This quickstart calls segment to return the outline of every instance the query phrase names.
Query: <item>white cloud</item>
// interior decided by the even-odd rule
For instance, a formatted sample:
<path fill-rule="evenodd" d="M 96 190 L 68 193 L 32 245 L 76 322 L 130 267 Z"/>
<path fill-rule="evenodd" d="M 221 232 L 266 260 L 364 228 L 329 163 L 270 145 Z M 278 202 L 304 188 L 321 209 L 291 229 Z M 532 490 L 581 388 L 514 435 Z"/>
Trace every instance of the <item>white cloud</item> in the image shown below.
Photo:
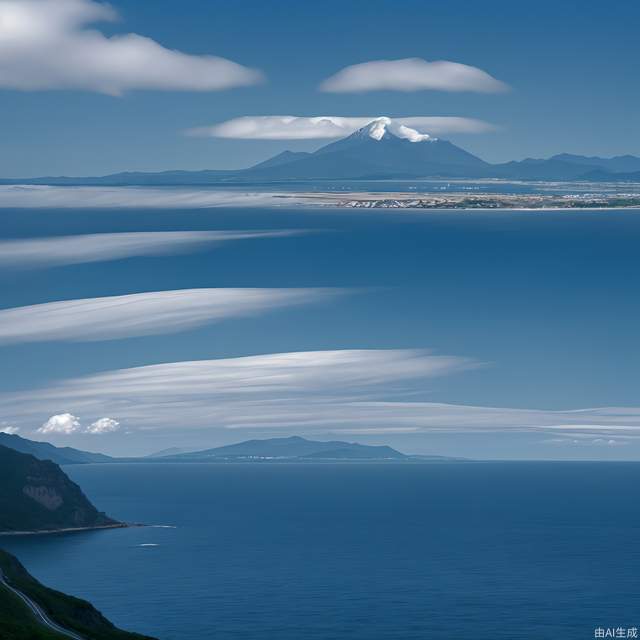
<path fill-rule="evenodd" d="M 376 90 L 385 90 L 409 92 L 429 89 L 445 91 L 501 92 L 508 89 L 506 84 L 498 80 L 479 68 L 449 61 L 439 61 L 429 62 L 420 58 L 406 58 L 408 59 L 371 61 L 346 67 L 324 81 L 320 86 L 321 91 L 334 92 L 360 92 Z"/>
<path fill-rule="evenodd" d="M 550 438 L 542 441 L 543 444 L 557 445 L 562 446 L 570 445 L 571 446 L 604 446 L 609 447 L 626 446 L 630 444 L 631 439 L 627 438 L 593 438 L 587 434 L 579 434 L 574 437 L 566 437 Z M 637 435 L 640 435 L 640 431 Z"/>
<path fill-rule="evenodd" d="M 99 419 L 91 424 L 85 431 L 87 433 L 101 435 L 99 434 L 111 433 L 117 431 L 120 427 L 120 423 L 113 419 L 106 417 Z"/>
<path fill-rule="evenodd" d="M 223 58 L 206 55 L 190 55 L 166 48 L 149 38 L 136 34 L 119 34 L 108 37 L 88 25 L 98 22 L 115 21 L 118 16 L 111 6 L 89 0 L 0 0 L 0 87 L 23 90 L 78 89 L 118 95 L 127 90 L 136 89 L 209 91 L 255 84 L 263 79 L 259 72 Z"/>
<path fill-rule="evenodd" d="M 0 310 L 0 344 L 51 340 L 86 341 L 159 334 L 183 331 L 228 318 L 253 316 L 279 308 L 328 300 L 345 292 L 337 289 L 284 289 L 221 288 L 217 289 L 191 289 L 149 292 L 117 296 L 60 301 Z"/>
<path fill-rule="evenodd" d="M 447 116 L 412 116 L 408 117 L 394 118 L 393 120 L 407 126 L 431 131 L 434 135 L 452 133 L 483 133 L 497 130 L 500 127 L 485 121 L 472 118 Z"/>
<path fill-rule="evenodd" d="M 369 401 L 372 394 L 402 386 L 453 373 L 478 365 L 465 358 L 434 355 L 426 351 L 404 350 L 342 350 L 332 351 L 283 353 L 214 360 L 175 362 L 113 371 L 65 381 L 48 388 L 0 396 L 0 411 L 18 425 L 18 417 L 31 422 L 51 406 L 64 404 L 85 415 L 116 415 L 131 428 L 240 428 L 248 426 L 312 427 L 316 425 L 354 425 L 378 412 L 361 403 Z M 380 417 L 384 420 L 397 412 L 393 410 Z"/>
<path fill-rule="evenodd" d="M 345 137 L 376 120 L 387 120 L 391 130 L 397 136 L 410 139 L 420 133 L 435 136 L 450 133 L 480 133 L 495 130 L 495 126 L 482 120 L 460 117 L 438 116 L 417 116 L 388 118 L 384 116 L 318 116 L 310 117 L 286 115 L 271 115 L 267 116 L 243 116 L 210 126 L 188 129 L 187 134 L 192 136 L 243 139 L 282 140 L 328 139 Z"/>
<path fill-rule="evenodd" d="M 0 426 L 0 433 L 8 434 L 9 435 L 14 435 L 16 434 L 20 431 L 19 427 L 9 426 Z"/>
<path fill-rule="evenodd" d="M 68 406 L 86 416 L 116 415 L 133 430 L 216 429 L 261 429 L 304 434 L 349 433 L 372 434 L 444 432 L 458 433 L 538 432 L 552 439 L 588 440 L 594 444 L 640 438 L 640 408 L 603 408 L 563 411 L 460 405 L 423 401 L 406 401 L 406 392 L 424 391 L 429 380 L 477 367 L 478 362 L 454 356 L 440 356 L 421 350 L 343 350 L 339 351 L 296 352 L 223 359 L 168 363 L 118 370 L 62 381 L 46 388 L 0 395 L 0 411 L 12 424 L 27 426 L 42 419 L 53 406 Z"/>
<path fill-rule="evenodd" d="M 80 423 L 78 418 L 70 413 L 52 415 L 37 431 L 43 434 L 49 434 L 53 433 L 64 434 L 70 434 L 78 431 L 81 427 Z"/>
<path fill-rule="evenodd" d="M 0 241 L 0 266 L 25 268 L 97 262 L 121 259 L 136 256 L 156 256 L 172 254 L 202 249 L 212 245 L 236 240 L 280 237 L 300 234 L 304 231 L 286 230 L 272 231 L 195 231 L 110 233 L 9 240 Z"/>
<path fill-rule="evenodd" d="M 100 209 L 117 208 L 192 209 L 222 207 L 288 207 L 309 204 L 304 194 L 269 192 L 246 192 L 231 190 L 205 188 L 201 189 L 185 188 L 141 187 L 77 187 L 33 185 L 0 185 L 0 208 L 45 208 L 49 209 L 62 208 Z"/>

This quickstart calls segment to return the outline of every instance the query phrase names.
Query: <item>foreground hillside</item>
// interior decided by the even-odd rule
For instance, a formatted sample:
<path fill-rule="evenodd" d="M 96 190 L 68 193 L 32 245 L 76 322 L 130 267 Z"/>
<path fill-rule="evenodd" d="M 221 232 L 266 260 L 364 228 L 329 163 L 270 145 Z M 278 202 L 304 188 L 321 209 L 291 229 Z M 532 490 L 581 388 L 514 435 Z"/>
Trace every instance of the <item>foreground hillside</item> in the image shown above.
<path fill-rule="evenodd" d="M 57 624 L 80 635 L 87 640 L 153 640 L 148 637 L 118 629 L 88 602 L 47 588 L 32 577 L 14 556 L 0 550 L 0 571 L 8 583 L 39 605 L 46 614 Z M 5 587 L 0 584 L 0 639 L 5 640 L 62 640 L 65 636 L 48 629 L 38 622 L 25 603 Z"/>
<path fill-rule="evenodd" d="M 0 445 L 0 532 L 31 531 L 41 531 L 76 528 L 120 526 L 120 524 L 97 510 L 84 495 L 79 486 L 72 482 L 56 463 L 39 460 L 31 455 L 23 454 Z"/>

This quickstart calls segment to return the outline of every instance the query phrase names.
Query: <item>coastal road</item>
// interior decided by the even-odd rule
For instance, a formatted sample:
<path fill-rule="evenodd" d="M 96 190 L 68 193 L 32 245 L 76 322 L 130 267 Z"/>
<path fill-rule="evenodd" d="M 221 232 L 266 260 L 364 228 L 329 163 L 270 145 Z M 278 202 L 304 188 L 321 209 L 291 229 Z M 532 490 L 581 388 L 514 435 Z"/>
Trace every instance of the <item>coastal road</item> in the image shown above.
<path fill-rule="evenodd" d="M 76 633 L 61 627 L 50 619 L 40 606 L 23 593 L 10 585 L 7 581 L 1 569 L 0 570 L 0 584 L 20 598 L 28 607 L 39 622 L 51 630 L 74 640 L 84 640 L 86 639 Z"/>

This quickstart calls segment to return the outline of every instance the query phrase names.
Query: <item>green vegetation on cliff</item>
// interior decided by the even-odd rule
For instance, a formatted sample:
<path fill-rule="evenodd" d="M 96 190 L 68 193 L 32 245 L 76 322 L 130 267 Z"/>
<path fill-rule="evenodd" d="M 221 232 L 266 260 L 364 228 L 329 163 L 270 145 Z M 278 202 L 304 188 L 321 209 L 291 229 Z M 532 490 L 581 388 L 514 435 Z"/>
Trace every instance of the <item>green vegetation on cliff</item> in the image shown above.
<path fill-rule="evenodd" d="M 50 618 L 59 625 L 78 634 L 87 640 L 153 640 L 148 637 L 118 629 L 88 602 L 45 587 L 31 576 L 14 556 L 0 550 L 0 568 L 7 582 L 39 605 Z M 64 636 L 48 629 L 39 623 L 26 605 L 4 586 L 0 585 L 0 639 L 5 640 L 63 640 Z"/>
<path fill-rule="evenodd" d="M 89 501 L 78 486 L 67 477 L 58 465 L 50 461 L 39 460 L 31 455 L 23 454 L 0 445 L 0 532 L 25 531 L 36 531 L 117 525 L 118 523 L 97 510 Z"/>
<path fill-rule="evenodd" d="M 0 586 L 0 637 L 4 640 L 61 640 L 65 637 L 45 628 L 36 621 L 33 615 L 24 603 L 17 596 Z"/>

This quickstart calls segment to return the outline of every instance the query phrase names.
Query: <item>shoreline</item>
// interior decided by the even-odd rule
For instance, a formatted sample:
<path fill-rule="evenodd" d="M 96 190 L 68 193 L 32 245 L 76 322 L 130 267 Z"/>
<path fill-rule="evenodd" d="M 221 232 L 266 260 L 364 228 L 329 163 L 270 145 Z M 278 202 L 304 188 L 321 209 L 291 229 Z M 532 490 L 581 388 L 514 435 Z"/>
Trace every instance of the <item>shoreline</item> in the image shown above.
<path fill-rule="evenodd" d="M 140 527 L 146 526 L 141 524 L 119 523 L 113 523 L 115 524 L 103 525 L 99 525 L 88 527 L 70 527 L 59 529 L 38 530 L 24 531 L 0 531 L 0 537 L 7 536 L 25 536 L 46 535 L 68 533 L 76 533 L 88 531 L 118 529 Z"/>
<path fill-rule="evenodd" d="M 465 207 L 457 206 L 453 207 L 449 206 L 439 207 L 415 207 L 403 206 L 399 207 L 383 206 L 372 206 L 368 207 L 360 206 L 351 206 L 347 204 L 331 204 L 318 205 L 318 208 L 327 209 L 346 209 L 374 211 L 387 211 L 392 210 L 397 211 L 433 213 L 461 212 L 465 213 L 476 212 L 482 213 L 487 212 L 507 213 L 518 212 L 526 212 L 530 213 L 543 212 L 586 212 L 590 211 L 594 212 L 607 211 L 640 211 L 640 205 L 610 206 L 604 205 L 596 207 L 563 207 L 559 206 L 539 207 L 506 206 L 496 207 Z"/>
<path fill-rule="evenodd" d="M 574 211 L 618 210 L 640 209 L 640 193 L 554 195 L 546 194 L 508 194 L 502 193 L 474 195 L 466 193 L 452 192 L 446 194 L 429 192 L 421 193 L 397 192 L 380 193 L 363 191 L 357 192 L 329 193 L 325 192 L 307 193 L 298 193 L 279 197 L 305 200 L 305 204 L 344 209 L 389 210 L 434 211 Z"/>
<path fill-rule="evenodd" d="M 584 192 L 567 185 L 567 193 L 494 193 L 450 191 L 399 191 L 379 192 L 363 190 L 357 191 L 300 191 L 245 189 L 226 189 L 218 185 L 196 186 L 118 186 L 114 187 L 18 185 L 0 186 L 0 209 L 75 209 L 79 208 L 116 209 L 166 209 L 265 208 L 269 209 L 296 208 L 303 210 L 381 209 L 435 211 L 441 212 L 452 211 L 586 211 L 640 209 L 640 184 L 634 184 L 627 190 L 620 189 L 616 192 L 603 191 L 601 184 L 593 185 L 592 191 Z"/>

